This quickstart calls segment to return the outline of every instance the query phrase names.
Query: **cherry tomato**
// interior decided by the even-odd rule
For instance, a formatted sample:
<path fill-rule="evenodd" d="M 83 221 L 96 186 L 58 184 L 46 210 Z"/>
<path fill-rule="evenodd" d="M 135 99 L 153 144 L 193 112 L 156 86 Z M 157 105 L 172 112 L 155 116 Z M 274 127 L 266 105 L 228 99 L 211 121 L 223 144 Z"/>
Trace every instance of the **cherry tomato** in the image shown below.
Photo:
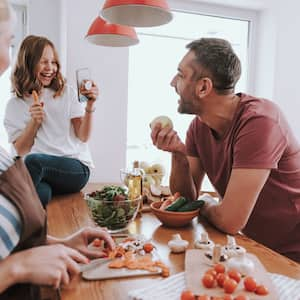
<path fill-rule="evenodd" d="M 258 285 L 256 288 L 255 293 L 259 295 L 267 295 L 269 293 L 268 289 L 264 286 L 262 285 Z"/>
<path fill-rule="evenodd" d="M 230 295 L 225 295 L 224 297 L 223 295 L 223 300 L 233 300 L 232 296 Z"/>
<path fill-rule="evenodd" d="M 153 252 L 151 251 L 155 248 L 154 247 L 151 243 L 145 243 L 143 246 L 143 250 L 147 253 Z"/>
<path fill-rule="evenodd" d="M 223 287 L 224 283 L 225 280 L 229 278 L 226 274 L 222 273 L 218 273 L 216 278 L 218 286 L 221 287 Z"/>
<path fill-rule="evenodd" d="M 225 280 L 223 286 L 225 293 L 227 293 L 232 294 L 235 290 L 237 286 L 238 285 L 236 281 L 230 278 L 229 278 Z"/>
<path fill-rule="evenodd" d="M 241 294 L 237 296 L 233 299 L 236 300 L 250 300 L 248 296 Z"/>
<path fill-rule="evenodd" d="M 93 246 L 96 247 L 101 247 L 101 240 L 97 238 L 95 238 L 92 243 Z"/>
<path fill-rule="evenodd" d="M 194 300 L 194 294 L 189 290 L 184 290 L 181 294 L 181 298 L 179 299 L 184 300 Z"/>
<path fill-rule="evenodd" d="M 197 295 L 197 300 L 210 300 L 210 297 L 206 295 L 199 295 L 198 297 Z"/>
<path fill-rule="evenodd" d="M 211 268 L 209 269 L 205 272 L 205 274 L 209 274 L 213 276 L 215 279 L 217 275 L 217 272 L 212 268 Z"/>
<path fill-rule="evenodd" d="M 218 273 L 225 273 L 225 266 L 224 265 L 219 263 L 220 264 L 216 264 L 214 267 L 214 270 Z"/>
<path fill-rule="evenodd" d="M 252 277 L 249 276 L 244 279 L 244 284 L 245 290 L 249 291 L 250 292 L 254 292 L 256 290 L 257 286 L 256 280 Z"/>
<path fill-rule="evenodd" d="M 238 283 L 239 283 L 241 279 L 241 275 L 238 271 L 234 269 L 229 269 L 227 273 L 230 278 L 234 280 Z"/>
<path fill-rule="evenodd" d="M 216 284 L 215 277 L 214 279 L 213 275 L 209 274 L 206 273 L 202 278 L 202 282 L 205 287 L 207 288 L 211 288 L 215 286 Z"/>

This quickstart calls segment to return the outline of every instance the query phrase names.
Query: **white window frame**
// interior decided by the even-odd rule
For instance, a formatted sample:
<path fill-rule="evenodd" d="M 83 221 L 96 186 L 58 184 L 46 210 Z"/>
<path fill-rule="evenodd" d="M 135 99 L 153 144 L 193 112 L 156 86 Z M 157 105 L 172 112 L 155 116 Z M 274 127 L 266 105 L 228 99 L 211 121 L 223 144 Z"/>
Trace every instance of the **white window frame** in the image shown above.
<path fill-rule="evenodd" d="M 13 1 L 12 6 L 16 14 L 17 20 L 17 24 L 14 31 L 15 37 L 12 43 L 12 56 L 14 59 L 16 55 L 20 44 L 24 38 L 27 34 L 28 30 L 27 13 L 27 6 L 23 4 L 17 4 L 17 1 Z"/>
<path fill-rule="evenodd" d="M 257 38 L 257 32 L 259 16 L 259 10 L 242 8 L 225 6 L 216 4 L 207 4 L 199 2 L 188 0 L 169 0 L 168 2 L 171 10 L 181 12 L 200 14 L 210 16 L 229 18 L 246 21 L 248 21 L 250 26 L 249 30 L 248 51 L 248 62 L 247 91 L 243 91 L 251 94 L 255 94 L 255 63 L 256 59 L 255 54 L 255 50 L 257 47 L 258 40 Z"/>

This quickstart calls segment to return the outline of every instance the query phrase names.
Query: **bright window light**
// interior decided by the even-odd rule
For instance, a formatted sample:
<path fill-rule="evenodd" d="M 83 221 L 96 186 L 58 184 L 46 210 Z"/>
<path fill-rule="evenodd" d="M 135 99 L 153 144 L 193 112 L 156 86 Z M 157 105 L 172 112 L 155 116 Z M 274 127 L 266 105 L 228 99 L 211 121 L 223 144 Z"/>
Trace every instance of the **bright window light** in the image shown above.
<path fill-rule="evenodd" d="M 185 47 L 190 41 L 203 37 L 215 37 L 224 38 L 230 41 L 242 64 L 242 76 L 235 91 L 247 91 L 247 68 L 249 21 L 240 20 L 180 12 L 174 12 L 174 20 L 165 26 L 139 29 L 138 32 L 140 41 L 139 45 L 130 48 L 129 69 L 128 119 L 127 124 L 127 166 L 131 167 L 133 160 L 145 161 L 149 163 L 160 163 L 164 165 L 168 173 L 163 183 L 167 185 L 171 164 L 170 153 L 161 151 L 155 148 L 151 141 L 149 124 L 154 117 L 161 115 L 167 115 L 172 119 L 175 129 L 184 142 L 185 135 L 193 116 L 187 115 L 182 115 L 177 112 L 178 96 L 170 85 L 170 81 L 176 73 L 178 64 L 187 51 Z M 201 190 L 214 190 L 206 177 Z"/>

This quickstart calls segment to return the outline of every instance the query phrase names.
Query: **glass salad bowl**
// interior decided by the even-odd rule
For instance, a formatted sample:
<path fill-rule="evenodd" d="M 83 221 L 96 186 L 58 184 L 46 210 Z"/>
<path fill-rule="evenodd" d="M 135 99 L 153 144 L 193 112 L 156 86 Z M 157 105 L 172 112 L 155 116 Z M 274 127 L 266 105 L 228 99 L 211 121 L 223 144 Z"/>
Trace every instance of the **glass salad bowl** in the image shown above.
<path fill-rule="evenodd" d="M 100 190 L 97 190 L 91 193 L 85 195 L 85 197 L 93 219 L 96 224 L 102 227 L 106 227 L 110 233 L 113 233 L 125 230 L 128 226 L 135 218 L 138 212 L 141 202 L 141 196 L 133 200 L 128 199 L 127 189 L 122 187 L 113 185 L 109 185 Z"/>

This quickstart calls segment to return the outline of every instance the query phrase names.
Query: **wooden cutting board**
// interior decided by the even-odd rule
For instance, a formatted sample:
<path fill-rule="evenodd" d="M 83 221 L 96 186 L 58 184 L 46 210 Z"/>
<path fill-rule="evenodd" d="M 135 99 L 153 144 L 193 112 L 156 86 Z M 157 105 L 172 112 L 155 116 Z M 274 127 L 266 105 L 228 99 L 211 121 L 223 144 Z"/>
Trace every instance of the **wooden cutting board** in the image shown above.
<path fill-rule="evenodd" d="M 108 261 L 98 265 L 94 268 L 89 270 L 82 273 L 82 277 L 87 280 L 102 280 L 106 279 L 123 278 L 131 277 L 144 276 L 158 275 L 162 272 L 161 268 L 156 268 L 159 270 L 156 272 L 152 272 L 145 270 L 132 270 L 125 268 L 118 269 L 110 268 L 108 266 L 111 261 Z M 159 260 L 158 255 L 154 255 L 153 260 Z"/>
<path fill-rule="evenodd" d="M 201 280 L 204 274 L 211 266 L 207 263 L 207 259 L 206 259 L 202 250 L 195 249 L 191 249 L 186 252 L 185 263 L 185 276 L 187 289 L 191 290 L 195 295 L 200 295 L 205 294 L 209 296 L 221 296 L 225 294 L 223 289 L 219 287 L 209 289 L 203 286 Z M 246 253 L 247 258 L 251 259 L 255 266 L 254 276 L 258 283 L 262 284 L 268 288 L 269 294 L 265 296 L 260 296 L 250 292 L 245 291 L 243 285 L 243 278 L 240 282 L 236 290 L 232 295 L 236 296 L 241 293 L 248 296 L 252 300 L 260 299 L 269 300 L 275 300 L 279 299 L 278 294 L 275 287 L 272 282 L 267 272 L 257 257 L 251 254 Z M 226 262 L 222 264 L 224 264 L 226 268 Z"/>

